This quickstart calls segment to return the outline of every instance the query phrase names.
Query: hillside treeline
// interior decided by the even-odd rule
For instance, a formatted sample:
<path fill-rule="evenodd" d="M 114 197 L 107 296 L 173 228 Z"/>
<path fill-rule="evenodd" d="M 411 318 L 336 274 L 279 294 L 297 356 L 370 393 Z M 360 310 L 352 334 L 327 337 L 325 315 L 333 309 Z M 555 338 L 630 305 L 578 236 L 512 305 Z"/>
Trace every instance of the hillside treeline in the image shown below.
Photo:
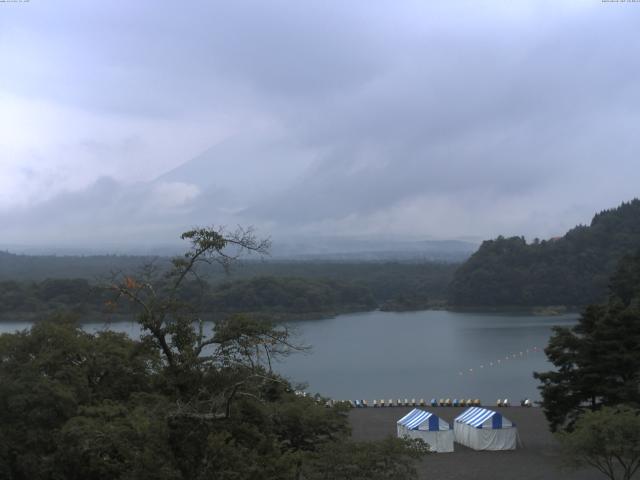
<path fill-rule="evenodd" d="M 220 316 L 241 312 L 259 313 L 282 318 L 293 316 L 300 318 L 332 315 L 341 313 L 372 310 L 382 305 L 388 307 L 391 297 L 398 310 L 409 308 L 414 304 L 425 305 L 429 294 L 437 293 L 431 298 L 442 298 L 442 293 L 437 285 L 431 289 L 417 277 L 410 287 L 414 293 L 410 296 L 395 293 L 398 285 L 383 285 L 380 279 L 372 278 L 368 285 L 361 282 L 341 282 L 333 279 L 261 276 L 248 279 L 222 282 L 212 284 L 203 280 L 194 280 L 187 282 L 181 292 L 181 300 L 188 302 L 197 310 L 208 316 Z M 111 301 L 114 295 L 107 282 L 101 285 L 93 284 L 85 279 L 48 279 L 41 282 L 0 281 L 0 316 L 7 320 L 29 319 L 38 314 L 51 314 L 57 312 L 72 312 L 94 318 L 110 314 L 120 314 L 127 313 L 121 307 L 113 308 Z"/>
<path fill-rule="evenodd" d="M 458 269 L 450 286 L 450 303 L 457 306 L 540 306 L 555 305 L 582 306 L 603 301 L 607 294 L 608 280 L 622 257 L 636 251 L 640 246 L 640 200 L 635 199 L 616 208 L 596 214 L 589 226 L 577 226 L 561 238 L 527 243 L 523 237 L 499 238 L 483 243 L 478 251 Z"/>
<path fill-rule="evenodd" d="M 370 310 L 376 308 L 377 304 L 370 290 L 362 286 L 345 284 L 330 280 L 305 279 L 297 278 L 258 277 L 253 279 L 220 284 L 211 290 L 209 294 L 205 295 L 203 300 L 206 309 L 221 312 L 233 313 L 240 312 L 289 313 L 331 313 Z"/>

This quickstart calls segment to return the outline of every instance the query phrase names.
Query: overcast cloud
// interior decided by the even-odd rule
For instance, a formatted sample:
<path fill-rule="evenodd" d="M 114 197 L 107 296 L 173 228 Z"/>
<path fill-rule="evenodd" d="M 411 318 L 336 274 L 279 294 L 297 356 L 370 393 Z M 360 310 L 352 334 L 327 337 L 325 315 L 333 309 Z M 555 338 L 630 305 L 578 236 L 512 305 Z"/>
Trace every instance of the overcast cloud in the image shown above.
<path fill-rule="evenodd" d="M 608 3 L 598 0 L 509 2 L 457 1 L 293 1 L 92 2 L 31 0 L 27 3 L 0 3 L 0 218 L 3 244 L 165 244 L 194 224 L 252 224 L 273 237 L 327 235 L 415 238 L 488 238 L 500 234 L 548 237 L 561 234 L 575 224 L 588 222 L 593 213 L 639 196 L 640 162 L 640 3 Z"/>

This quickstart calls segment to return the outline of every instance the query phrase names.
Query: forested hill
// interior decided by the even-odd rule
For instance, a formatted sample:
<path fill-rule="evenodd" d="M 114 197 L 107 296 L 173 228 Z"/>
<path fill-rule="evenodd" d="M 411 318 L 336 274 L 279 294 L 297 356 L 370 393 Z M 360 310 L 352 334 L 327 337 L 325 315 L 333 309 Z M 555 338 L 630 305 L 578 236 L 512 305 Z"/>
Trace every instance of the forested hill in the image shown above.
<path fill-rule="evenodd" d="M 216 296 L 216 308 L 241 309 L 237 301 L 240 289 L 246 292 L 247 308 L 273 311 L 288 310 L 295 313 L 307 301 L 310 311 L 317 302 L 317 292 L 333 291 L 323 301 L 323 308 L 315 312 L 340 312 L 379 306 L 386 310 L 413 310 L 442 305 L 446 299 L 448 286 L 458 265 L 444 262 L 356 261 L 285 261 L 256 259 L 236 263 L 228 274 L 215 266 L 203 265 L 198 275 L 214 289 L 220 286 L 220 291 L 232 285 L 226 292 L 232 297 Z M 108 283 L 116 271 L 136 277 L 144 266 L 152 264 L 160 271 L 170 267 L 170 259 L 165 257 L 117 256 L 39 256 L 17 255 L 0 251 L 0 315 L 18 312 L 24 313 L 48 311 L 58 303 L 75 310 L 84 304 L 92 312 L 105 301 L 91 286 Z M 271 304 L 265 297 L 276 283 L 278 292 L 285 289 L 287 294 L 304 298 L 295 304 L 287 300 L 282 303 Z M 376 303 L 371 305 L 370 299 L 359 298 L 354 305 L 351 291 L 347 293 L 348 301 L 335 302 L 334 294 L 341 298 L 351 288 L 365 288 Z M 263 278 L 272 278 L 266 283 Z M 255 279 L 263 279 L 258 282 L 251 282 Z"/>
<path fill-rule="evenodd" d="M 122 271 L 132 271 L 152 262 L 159 266 L 168 267 L 170 259 L 147 256 L 121 255 L 93 255 L 83 256 L 63 255 L 59 256 L 53 255 L 30 255 L 16 254 L 5 251 L 0 251 L 0 280 L 21 281 L 40 281 L 51 278 L 62 279 L 74 279 L 81 278 L 93 280 L 109 277 L 111 272 Z"/>
<path fill-rule="evenodd" d="M 616 208 L 596 214 L 589 226 L 577 226 L 560 238 L 527 243 L 523 237 L 499 238 L 484 242 L 476 253 L 456 271 L 449 291 L 450 303 L 455 306 L 482 306 L 486 307 L 513 306 L 529 307 L 555 305 L 580 306 L 600 302 L 606 297 L 608 280 L 623 256 L 634 253 L 640 246 L 640 200 L 635 199 Z"/>

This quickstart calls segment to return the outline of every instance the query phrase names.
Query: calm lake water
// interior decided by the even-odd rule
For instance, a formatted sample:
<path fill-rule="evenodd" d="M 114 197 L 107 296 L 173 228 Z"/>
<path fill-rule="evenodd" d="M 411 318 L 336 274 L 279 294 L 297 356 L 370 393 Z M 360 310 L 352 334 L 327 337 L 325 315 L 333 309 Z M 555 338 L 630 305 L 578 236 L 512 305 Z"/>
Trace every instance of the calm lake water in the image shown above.
<path fill-rule="evenodd" d="M 361 314 L 342 315 L 330 320 L 294 322 L 301 340 L 313 347 L 310 354 L 293 356 L 279 366 L 280 371 L 291 379 L 309 382 L 309 392 L 318 392 L 336 399 L 371 399 L 424 398 L 479 398 L 485 402 L 493 402 L 499 397 L 518 401 L 523 398 L 539 399 L 538 383 L 532 376 L 532 371 L 545 371 L 551 368 L 542 350 L 546 347 L 553 325 L 569 326 L 576 323 L 579 315 L 547 316 L 516 315 L 512 314 L 458 313 L 443 311 L 428 311 L 396 313 L 375 311 Z"/>
<path fill-rule="evenodd" d="M 307 391 L 338 399 L 425 398 L 479 398 L 488 404 L 499 397 L 517 401 L 522 398 L 538 399 L 537 383 L 532 376 L 532 371 L 544 371 L 551 368 L 543 352 L 554 325 L 569 326 L 576 323 L 578 315 L 551 316 L 435 311 L 406 312 L 400 313 L 375 311 L 365 313 L 342 315 L 332 319 L 292 322 L 287 323 L 296 331 L 296 341 L 312 346 L 310 353 L 294 354 L 274 367 L 295 383 L 307 382 Z M 134 322 L 115 322 L 107 327 L 137 337 L 140 331 Z M 25 323 L 2 322 L 0 332 L 11 332 L 28 327 Z M 104 323 L 85 324 L 87 331 L 96 331 L 106 328 Z"/>

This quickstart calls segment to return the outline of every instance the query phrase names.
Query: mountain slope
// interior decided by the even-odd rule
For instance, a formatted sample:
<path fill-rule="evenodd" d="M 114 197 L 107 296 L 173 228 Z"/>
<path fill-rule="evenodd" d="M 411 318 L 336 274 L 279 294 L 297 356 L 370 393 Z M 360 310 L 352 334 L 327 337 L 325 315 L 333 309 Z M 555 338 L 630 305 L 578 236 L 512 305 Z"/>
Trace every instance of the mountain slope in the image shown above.
<path fill-rule="evenodd" d="M 635 252 L 640 246 L 640 200 L 635 199 L 616 208 L 597 213 L 589 226 L 577 226 L 561 238 L 527 244 L 523 237 L 501 238 L 484 242 L 476 253 L 458 269 L 450 286 L 450 303 L 456 306 L 531 306 L 562 305 L 579 306 L 602 301 L 606 296 L 608 280 L 622 257 Z"/>
<path fill-rule="evenodd" d="M 249 138 L 245 136 L 236 135 L 218 143 L 197 156 L 157 178 L 154 183 L 180 183 L 194 185 L 202 192 L 215 191 L 223 193 L 227 200 L 235 202 L 243 206 L 251 201 L 263 201 L 264 196 L 290 185 L 302 174 L 315 159 L 315 153 L 285 138 L 270 139 L 260 138 Z"/>

